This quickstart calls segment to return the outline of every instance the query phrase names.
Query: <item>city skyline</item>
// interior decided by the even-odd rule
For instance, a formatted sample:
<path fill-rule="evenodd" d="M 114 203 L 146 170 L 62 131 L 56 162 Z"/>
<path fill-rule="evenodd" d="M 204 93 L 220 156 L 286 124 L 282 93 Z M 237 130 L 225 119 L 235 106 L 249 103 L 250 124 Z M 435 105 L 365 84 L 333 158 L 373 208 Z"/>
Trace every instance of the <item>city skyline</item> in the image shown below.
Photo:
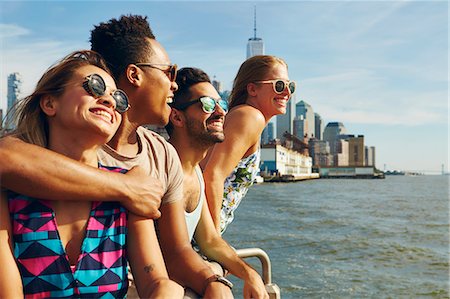
<path fill-rule="evenodd" d="M 209 75 L 222 83 L 224 89 L 229 90 L 237 70 L 246 57 L 246 43 L 254 34 L 254 8 L 256 4 L 258 36 L 264 40 L 265 53 L 284 58 L 289 65 L 290 79 L 298 82 L 297 102 L 303 100 L 311 105 L 321 116 L 325 125 L 329 122 L 343 122 L 351 134 L 364 135 L 366 144 L 376 146 L 377 168 L 382 169 L 416 170 L 437 173 L 441 173 L 441 164 L 448 172 L 448 81 L 447 77 L 448 65 L 448 3 L 443 1 L 425 2 L 408 1 L 374 2 L 346 1 L 311 2 L 215 2 L 107 2 L 91 2 L 86 10 L 86 2 L 15 2 L 0 2 L 1 66 L 0 109 L 6 110 L 6 82 L 8 73 L 19 72 L 23 76 L 23 93 L 30 93 L 41 74 L 54 62 L 75 49 L 89 48 L 89 33 L 93 25 L 129 13 L 146 15 L 157 38 L 165 47 L 172 61 L 180 66 L 195 66 L 204 69 Z"/>

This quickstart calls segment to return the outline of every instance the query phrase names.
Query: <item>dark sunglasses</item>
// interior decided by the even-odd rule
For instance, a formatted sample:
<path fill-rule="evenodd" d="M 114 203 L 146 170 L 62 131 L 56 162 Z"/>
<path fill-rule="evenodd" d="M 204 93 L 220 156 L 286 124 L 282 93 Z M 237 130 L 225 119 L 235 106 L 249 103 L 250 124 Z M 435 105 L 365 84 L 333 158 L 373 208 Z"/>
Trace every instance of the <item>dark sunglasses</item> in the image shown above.
<path fill-rule="evenodd" d="M 201 102 L 202 104 L 202 108 L 204 112 L 210 114 L 216 111 L 216 108 L 218 104 L 226 114 L 227 113 L 229 108 L 228 103 L 227 101 L 220 98 L 216 100 L 208 96 L 203 96 L 201 97 L 179 105 L 173 105 L 173 108 L 175 108 L 179 110 L 183 110 L 196 103 Z"/>
<path fill-rule="evenodd" d="M 177 66 L 176 64 L 170 65 L 172 64 L 162 64 L 142 63 L 135 63 L 136 66 L 145 66 L 157 69 L 165 73 L 168 77 L 171 82 L 173 82 L 176 80 L 177 70 Z M 169 67 L 167 69 L 163 69 L 156 66 L 165 66 Z"/>
<path fill-rule="evenodd" d="M 272 80 L 256 81 L 254 82 L 256 83 L 272 83 L 273 87 L 273 90 L 278 94 L 282 94 L 286 88 L 286 86 L 292 95 L 295 92 L 296 88 L 296 82 L 294 81 L 288 81 L 290 80 L 285 81 L 280 79 L 276 79 Z"/>
<path fill-rule="evenodd" d="M 92 96 L 96 98 L 103 97 L 106 93 L 106 85 L 104 79 L 100 75 L 96 74 L 91 74 L 84 79 L 86 79 L 83 84 L 83 88 Z M 126 93 L 119 89 L 117 89 L 111 93 L 111 95 L 115 101 L 116 105 L 115 110 L 119 112 L 119 113 L 123 113 L 129 109 L 130 107 Z"/>

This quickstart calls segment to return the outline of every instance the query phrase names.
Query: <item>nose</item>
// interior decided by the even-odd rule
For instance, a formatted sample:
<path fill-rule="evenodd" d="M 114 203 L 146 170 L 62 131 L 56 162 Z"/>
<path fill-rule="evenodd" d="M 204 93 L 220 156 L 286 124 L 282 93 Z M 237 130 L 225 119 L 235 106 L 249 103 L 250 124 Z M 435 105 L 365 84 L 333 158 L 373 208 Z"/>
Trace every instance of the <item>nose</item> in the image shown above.
<path fill-rule="evenodd" d="M 105 94 L 97 99 L 99 103 L 108 107 L 112 107 L 114 110 L 116 107 L 116 102 L 112 95 L 110 94 Z"/>
<path fill-rule="evenodd" d="M 173 92 L 177 91 L 178 89 L 178 85 L 175 81 L 171 81 L 171 87 L 170 87 Z"/>
<path fill-rule="evenodd" d="M 214 114 L 218 114 L 219 115 L 224 116 L 228 113 L 216 102 L 216 106 L 215 109 Z"/>
<path fill-rule="evenodd" d="M 289 84 L 285 84 L 285 93 L 287 90 L 287 93 L 289 96 L 292 95 L 291 91 L 289 87 Z"/>

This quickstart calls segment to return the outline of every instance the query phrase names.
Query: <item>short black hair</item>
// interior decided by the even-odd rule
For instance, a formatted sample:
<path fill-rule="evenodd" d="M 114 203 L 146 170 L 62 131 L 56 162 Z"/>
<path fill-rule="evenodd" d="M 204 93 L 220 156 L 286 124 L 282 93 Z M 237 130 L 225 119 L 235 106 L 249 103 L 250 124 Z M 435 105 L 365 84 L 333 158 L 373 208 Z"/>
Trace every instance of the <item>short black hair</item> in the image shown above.
<path fill-rule="evenodd" d="M 174 97 L 171 106 L 175 108 L 179 105 L 191 100 L 191 94 L 189 88 L 194 85 L 199 83 L 206 82 L 211 83 L 210 77 L 202 70 L 198 68 L 188 67 L 180 69 L 177 73 L 176 82 L 178 86 L 178 90 L 174 93 Z M 173 131 L 173 127 L 169 119 L 169 123 L 165 127 L 168 134 L 171 135 Z"/>
<path fill-rule="evenodd" d="M 122 15 L 118 20 L 114 18 L 105 23 L 103 22 L 96 26 L 91 32 L 90 43 L 91 41 L 91 49 L 101 54 L 106 61 L 113 74 L 116 81 L 120 78 L 129 64 L 140 62 L 145 62 L 152 50 L 147 39 L 156 39 L 151 29 L 146 17 L 137 15 Z"/>
<path fill-rule="evenodd" d="M 185 102 L 190 100 L 190 93 L 189 88 L 193 85 L 203 82 L 212 83 L 209 77 L 202 69 L 190 67 L 186 67 L 179 70 L 177 74 L 176 81 L 178 88 L 174 95 L 172 106 L 175 107 Z"/>

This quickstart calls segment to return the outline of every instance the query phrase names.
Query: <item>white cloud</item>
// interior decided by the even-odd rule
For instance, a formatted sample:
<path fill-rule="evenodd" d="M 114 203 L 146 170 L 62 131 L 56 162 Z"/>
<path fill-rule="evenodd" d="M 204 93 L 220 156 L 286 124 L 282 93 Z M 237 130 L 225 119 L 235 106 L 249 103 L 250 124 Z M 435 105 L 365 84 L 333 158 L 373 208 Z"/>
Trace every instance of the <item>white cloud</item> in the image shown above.
<path fill-rule="evenodd" d="M 17 37 L 27 35 L 31 32 L 29 30 L 23 27 L 13 24 L 0 24 L 0 39 L 3 39 Z"/>
<path fill-rule="evenodd" d="M 448 119 L 447 115 L 448 107 L 446 90 L 417 91 L 413 89 L 397 89 L 387 88 L 384 78 L 379 77 L 375 72 L 363 69 L 355 69 L 340 73 L 307 79 L 301 82 L 299 97 L 312 105 L 314 111 L 318 113 L 327 121 L 340 121 L 350 123 L 398 125 L 416 126 L 430 124 L 446 124 Z"/>

